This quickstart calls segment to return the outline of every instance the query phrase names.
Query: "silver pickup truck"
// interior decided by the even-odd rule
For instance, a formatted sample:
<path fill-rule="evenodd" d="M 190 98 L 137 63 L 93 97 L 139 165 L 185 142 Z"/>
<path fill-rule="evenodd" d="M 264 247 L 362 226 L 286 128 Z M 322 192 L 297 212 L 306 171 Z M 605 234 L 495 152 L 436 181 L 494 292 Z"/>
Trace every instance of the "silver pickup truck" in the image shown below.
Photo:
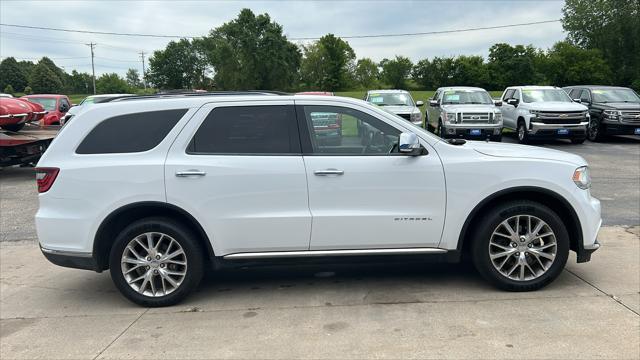
<path fill-rule="evenodd" d="M 501 111 L 498 107 L 503 104 L 499 101 L 495 102 L 487 91 L 481 88 L 471 87 L 442 87 L 437 90 L 434 96 L 430 101 L 426 113 L 426 122 L 427 128 L 443 138 L 449 138 L 458 137 L 474 139 L 489 139 L 495 141 L 501 141 L 503 124 Z"/>

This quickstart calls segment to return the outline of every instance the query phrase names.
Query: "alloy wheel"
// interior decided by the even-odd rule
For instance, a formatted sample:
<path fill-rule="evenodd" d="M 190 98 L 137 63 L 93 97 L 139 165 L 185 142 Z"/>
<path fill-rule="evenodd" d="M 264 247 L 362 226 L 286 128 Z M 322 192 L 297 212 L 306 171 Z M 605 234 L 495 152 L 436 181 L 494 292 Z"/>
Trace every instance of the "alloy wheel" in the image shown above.
<path fill-rule="evenodd" d="M 187 272 L 187 259 L 184 250 L 177 240 L 166 234 L 157 232 L 147 232 L 137 236 L 128 243 L 123 252 L 121 259 L 121 271 L 128 285 L 140 294 L 151 297 L 158 297 L 167 295 L 177 290 L 185 279 Z"/>
<path fill-rule="evenodd" d="M 555 233 L 547 223 L 538 217 L 527 215 L 517 215 L 504 220 L 494 229 L 489 242 L 489 257 L 494 268 L 502 275 L 512 280 L 519 281 L 527 281 L 535 279 L 546 273 L 551 267 L 556 259 L 557 247 L 557 241 Z"/>
<path fill-rule="evenodd" d="M 592 119 L 589 124 L 588 133 L 589 140 L 595 140 L 598 138 L 600 125 L 598 121 L 594 119 Z"/>

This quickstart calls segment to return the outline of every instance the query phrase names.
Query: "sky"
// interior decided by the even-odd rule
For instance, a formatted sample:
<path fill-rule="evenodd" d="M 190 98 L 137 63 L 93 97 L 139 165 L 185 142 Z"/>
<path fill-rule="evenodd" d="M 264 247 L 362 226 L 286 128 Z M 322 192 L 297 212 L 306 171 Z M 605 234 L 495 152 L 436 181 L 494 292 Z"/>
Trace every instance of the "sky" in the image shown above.
<path fill-rule="evenodd" d="M 255 13 L 268 13 L 273 20 L 283 26 L 287 38 L 320 37 L 330 32 L 338 36 L 407 33 L 463 29 L 561 19 L 564 1 L 539 0 L 407 1 L 188 1 L 58 1 L 54 0 L 42 1 L 0 0 L 0 23 L 97 31 L 187 36 L 204 36 L 212 29 L 235 18 L 242 8 L 249 8 Z M 35 61 L 45 55 L 68 72 L 74 70 L 91 72 L 90 42 L 96 43 L 95 52 L 96 75 L 109 72 L 125 74 L 128 68 L 142 69 L 140 52 L 145 51 L 147 57 L 155 50 L 163 49 L 171 39 L 85 34 L 19 28 L 0 26 L 0 58 L 11 57 Z M 409 57 L 412 61 L 439 56 L 474 55 L 487 56 L 489 47 L 496 43 L 529 44 L 546 49 L 565 38 L 561 24 L 557 23 L 446 34 L 347 40 L 355 51 L 358 58 L 369 57 L 376 61 L 400 55 Z M 295 41 L 300 45 L 309 41 Z"/>

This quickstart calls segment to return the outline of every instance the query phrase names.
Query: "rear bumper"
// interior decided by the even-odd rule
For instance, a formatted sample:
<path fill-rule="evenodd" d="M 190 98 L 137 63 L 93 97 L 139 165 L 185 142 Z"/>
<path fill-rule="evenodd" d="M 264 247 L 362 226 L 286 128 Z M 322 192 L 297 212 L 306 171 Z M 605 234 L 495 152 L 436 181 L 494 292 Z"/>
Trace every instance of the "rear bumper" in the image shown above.
<path fill-rule="evenodd" d="M 56 265 L 64 267 L 88 270 L 99 272 L 97 264 L 91 253 L 71 252 L 48 249 L 40 246 L 41 251 L 47 260 Z"/>

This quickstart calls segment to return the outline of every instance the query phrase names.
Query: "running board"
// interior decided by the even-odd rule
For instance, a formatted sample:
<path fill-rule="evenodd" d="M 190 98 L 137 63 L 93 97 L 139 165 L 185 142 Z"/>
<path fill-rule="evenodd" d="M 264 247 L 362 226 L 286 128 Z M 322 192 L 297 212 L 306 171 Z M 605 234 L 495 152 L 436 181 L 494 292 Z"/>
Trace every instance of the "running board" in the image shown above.
<path fill-rule="evenodd" d="M 350 250 L 321 250 L 299 251 L 265 252 L 258 252 L 236 253 L 223 256 L 224 259 L 232 260 L 239 259 L 257 259 L 280 258 L 312 257 L 349 256 L 384 255 L 406 255 L 429 254 L 444 254 L 448 252 L 447 250 L 438 248 L 400 248 L 398 249 L 372 249 Z"/>

